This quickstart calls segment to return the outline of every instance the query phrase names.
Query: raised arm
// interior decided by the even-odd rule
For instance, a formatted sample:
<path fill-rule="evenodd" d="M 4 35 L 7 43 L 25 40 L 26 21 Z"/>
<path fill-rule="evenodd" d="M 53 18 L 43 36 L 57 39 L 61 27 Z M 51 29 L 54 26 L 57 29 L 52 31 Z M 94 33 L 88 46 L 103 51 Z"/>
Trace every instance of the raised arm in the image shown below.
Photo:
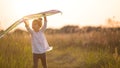
<path fill-rule="evenodd" d="M 32 33 L 32 32 L 31 28 L 30 30 L 29 21 L 25 19 L 23 21 L 25 24 L 26 29 L 31 33 Z"/>
<path fill-rule="evenodd" d="M 25 19 L 22 21 L 25 23 L 25 27 L 29 27 L 29 21 Z"/>
<path fill-rule="evenodd" d="M 41 29 L 41 31 L 45 31 L 47 27 L 47 18 L 44 14 L 44 24 Z"/>

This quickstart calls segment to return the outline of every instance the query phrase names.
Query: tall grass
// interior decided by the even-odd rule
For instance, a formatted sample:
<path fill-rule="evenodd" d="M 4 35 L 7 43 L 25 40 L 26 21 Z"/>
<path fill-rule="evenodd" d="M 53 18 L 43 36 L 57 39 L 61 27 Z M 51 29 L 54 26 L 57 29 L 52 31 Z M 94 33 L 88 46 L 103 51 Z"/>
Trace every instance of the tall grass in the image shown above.
<path fill-rule="evenodd" d="M 47 53 L 47 56 L 48 68 L 119 68 L 120 66 L 119 53 L 117 56 L 118 59 L 115 59 L 114 55 L 113 57 L 114 50 L 115 49 L 110 47 L 114 47 L 114 45 L 118 47 L 120 46 L 120 41 L 119 36 L 120 38 L 120 32 L 91 32 L 89 33 L 83 33 L 65 34 L 46 34 L 46 36 L 51 47 L 52 46 L 53 46 L 53 50 Z M 12 33 L 10 34 L 9 34 L 0 39 L 0 68 L 32 68 L 33 62 L 32 58 L 32 54 L 30 38 L 29 34 L 25 33 Z M 39 68 L 41 68 L 41 64 L 39 61 Z M 120 49 L 116 50 L 119 51 L 119 50 Z"/>

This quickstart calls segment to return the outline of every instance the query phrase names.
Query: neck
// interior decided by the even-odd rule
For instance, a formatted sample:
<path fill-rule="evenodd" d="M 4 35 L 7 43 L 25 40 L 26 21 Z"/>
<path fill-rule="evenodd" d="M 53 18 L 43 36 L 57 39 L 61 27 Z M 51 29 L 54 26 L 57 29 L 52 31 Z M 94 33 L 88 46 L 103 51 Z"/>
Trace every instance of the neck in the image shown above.
<path fill-rule="evenodd" d="M 39 30 L 34 30 L 35 32 L 39 32 Z"/>

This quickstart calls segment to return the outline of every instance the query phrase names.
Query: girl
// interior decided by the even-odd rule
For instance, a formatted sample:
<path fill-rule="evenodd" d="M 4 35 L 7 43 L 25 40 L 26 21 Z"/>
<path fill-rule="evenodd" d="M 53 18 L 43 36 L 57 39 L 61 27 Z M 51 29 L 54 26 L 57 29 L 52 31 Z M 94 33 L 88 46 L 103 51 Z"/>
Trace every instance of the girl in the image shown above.
<path fill-rule="evenodd" d="M 30 32 L 32 38 L 32 42 L 31 40 L 32 43 L 32 47 L 33 59 L 33 68 L 38 68 L 38 60 L 40 59 L 42 63 L 43 68 L 47 68 L 46 57 L 46 52 L 52 50 L 52 47 L 50 47 L 45 37 L 44 32 L 47 27 L 47 19 L 45 15 L 44 16 L 44 24 L 42 27 L 42 18 L 37 19 L 33 20 L 32 24 L 32 28 L 31 30 L 29 26 L 28 22 L 29 24 L 28 20 L 24 20 L 25 25 L 26 29 Z"/>

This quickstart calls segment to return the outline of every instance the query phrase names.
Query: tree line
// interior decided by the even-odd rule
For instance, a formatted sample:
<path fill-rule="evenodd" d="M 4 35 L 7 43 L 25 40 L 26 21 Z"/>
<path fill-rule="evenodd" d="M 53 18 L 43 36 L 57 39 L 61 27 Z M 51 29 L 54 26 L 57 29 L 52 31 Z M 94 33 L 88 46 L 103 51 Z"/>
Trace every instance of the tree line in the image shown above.
<path fill-rule="evenodd" d="M 81 28 L 78 26 L 71 25 L 67 25 L 59 29 L 55 29 L 49 28 L 46 30 L 46 33 L 50 34 L 59 33 L 86 33 L 94 31 L 98 32 L 97 31 L 107 32 L 105 31 L 114 31 L 112 32 L 116 31 L 119 31 L 120 29 L 120 27 L 112 28 L 114 27 L 108 27 L 110 28 L 98 26 L 98 27 L 89 26 L 81 27 Z"/>
<path fill-rule="evenodd" d="M 88 26 L 82 27 L 71 25 L 65 25 L 67 26 L 63 26 L 63 27 L 59 29 L 55 29 L 49 28 L 44 32 L 48 34 L 62 33 L 88 33 L 93 31 L 98 32 L 98 31 L 101 32 L 105 32 L 110 31 L 115 32 L 116 31 L 120 31 L 120 27 L 112 28 L 114 27 L 108 27 L 110 28 L 105 27 L 97 26 L 99 27 Z M 15 33 L 21 33 L 26 32 L 26 31 L 19 29 L 14 30 Z M 0 30 L 0 32 L 3 32 L 3 30 Z"/>

